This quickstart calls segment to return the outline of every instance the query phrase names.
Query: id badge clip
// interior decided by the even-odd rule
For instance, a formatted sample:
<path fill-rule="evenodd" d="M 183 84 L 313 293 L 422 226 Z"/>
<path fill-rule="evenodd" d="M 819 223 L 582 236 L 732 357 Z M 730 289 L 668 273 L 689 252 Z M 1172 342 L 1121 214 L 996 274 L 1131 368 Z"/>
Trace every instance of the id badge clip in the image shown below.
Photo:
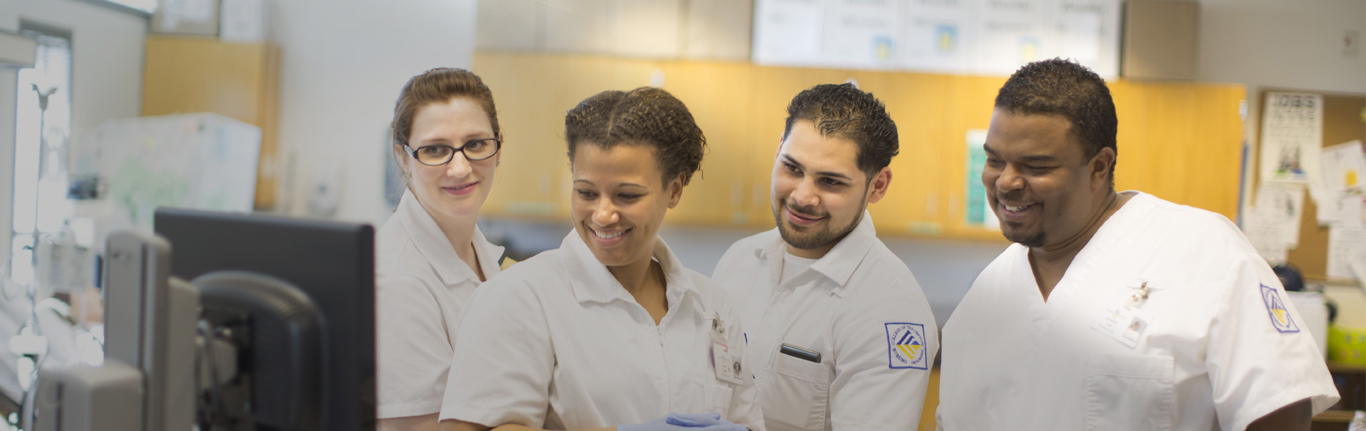
<path fill-rule="evenodd" d="M 739 354 L 730 350 L 726 342 L 726 326 L 717 313 L 712 320 L 712 327 L 710 331 L 710 337 L 712 341 L 711 352 L 711 360 L 713 369 L 718 380 L 738 385 L 743 384 L 743 372 Z"/>
<path fill-rule="evenodd" d="M 1102 318 L 1098 324 L 1093 328 L 1107 335 L 1132 349 L 1136 346 L 1138 341 L 1148 324 L 1148 319 L 1140 313 L 1139 309 L 1149 296 L 1148 282 L 1143 282 L 1134 293 L 1125 299 L 1120 306 L 1105 309 Z"/>

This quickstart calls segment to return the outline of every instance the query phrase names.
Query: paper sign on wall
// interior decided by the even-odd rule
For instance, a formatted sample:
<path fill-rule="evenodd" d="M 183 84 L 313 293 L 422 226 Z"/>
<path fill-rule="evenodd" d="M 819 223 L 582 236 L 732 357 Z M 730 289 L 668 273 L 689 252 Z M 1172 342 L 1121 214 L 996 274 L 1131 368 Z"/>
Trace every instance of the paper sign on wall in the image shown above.
<path fill-rule="evenodd" d="M 1319 175 L 1323 120 L 1322 96 L 1317 94 L 1268 92 L 1262 115 L 1261 158 L 1260 176 L 1263 181 L 1276 181 L 1310 183 Z"/>

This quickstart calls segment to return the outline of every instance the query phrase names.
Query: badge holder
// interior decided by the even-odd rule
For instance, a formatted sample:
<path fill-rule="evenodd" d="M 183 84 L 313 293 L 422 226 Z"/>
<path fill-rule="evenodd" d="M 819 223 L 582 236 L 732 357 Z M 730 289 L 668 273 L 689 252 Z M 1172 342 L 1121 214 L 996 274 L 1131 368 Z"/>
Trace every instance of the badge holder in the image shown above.
<path fill-rule="evenodd" d="M 1143 282 L 1135 293 L 1125 300 L 1121 306 L 1105 310 L 1103 319 L 1093 328 L 1113 338 L 1131 349 L 1136 347 L 1138 340 L 1148 325 L 1148 320 L 1139 314 L 1139 308 L 1147 298 L 1149 293 L 1148 282 Z"/>
<path fill-rule="evenodd" d="M 743 384 L 741 358 L 739 353 L 730 351 L 727 345 L 726 328 L 718 313 L 712 319 L 712 327 L 709 333 L 712 342 L 711 353 L 712 367 L 718 380 L 738 385 Z"/>

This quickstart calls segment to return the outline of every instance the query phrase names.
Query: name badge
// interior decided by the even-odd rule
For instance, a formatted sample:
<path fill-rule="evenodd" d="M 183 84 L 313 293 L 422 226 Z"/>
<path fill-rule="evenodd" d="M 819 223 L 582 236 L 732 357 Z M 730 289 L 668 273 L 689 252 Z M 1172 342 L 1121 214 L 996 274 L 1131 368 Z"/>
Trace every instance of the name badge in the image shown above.
<path fill-rule="evenodd" d="M 714 342 L 711 349 L 712 357 L 712 363 L 717 379 L 730 383 L 738 385 L 743 384 L 742 366 L 740 360 L 740 355 L 729 351 L 728 346 L 718 342 Z"/>
<path fill-rule="evenodd" d="M 1113 338 L 1131 349 L 1136 347 L 1138 341 L 1148 324 L 1147 319 L 1138 314 L 1137 310 L 1127 306 L 1121 306 L 1110 309 L 1106 309 L 1100 322 L 1093 328 Z"/>

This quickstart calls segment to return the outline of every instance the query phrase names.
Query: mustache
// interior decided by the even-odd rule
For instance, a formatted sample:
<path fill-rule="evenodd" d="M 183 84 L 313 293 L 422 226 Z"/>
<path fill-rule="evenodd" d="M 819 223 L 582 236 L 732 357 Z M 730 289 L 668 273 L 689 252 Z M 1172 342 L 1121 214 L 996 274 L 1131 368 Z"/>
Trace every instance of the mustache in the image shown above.
<path fill-rule="evenodd" d="M 822 218 L 828 216 L 828 213 L 818 211 L 814 205 L 805 206 L 801 206 L 792 201 L 784 201 L 784 206 L 790 211 L 802 216 L 813 218 Z"/>
<path fill-rule="evenodd" d="M 996 199 L 999 201 L 1017 201 L 1021 200 L 1024 196 L 1024 192 L 1020 190 L 1013 191 L 1004 193 L 996 193 Z"/>

